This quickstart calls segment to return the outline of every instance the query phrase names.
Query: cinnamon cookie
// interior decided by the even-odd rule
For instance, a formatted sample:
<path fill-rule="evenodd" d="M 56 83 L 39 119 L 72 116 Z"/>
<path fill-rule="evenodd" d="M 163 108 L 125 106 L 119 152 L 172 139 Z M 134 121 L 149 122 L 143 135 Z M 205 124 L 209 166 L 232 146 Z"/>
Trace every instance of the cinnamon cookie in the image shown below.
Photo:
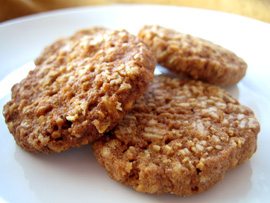
<path fill-rule="evenodd" d="M 193 79 L 198 79 L 208 83 L 219 85 L 231 85 L 240 81 L 246 73 L 247 65 L 243 60 L 230 51 L 209 41 L 186 34 L 181 33 L 174 30 L 165 28 L 160 26 L 144 26 L 140 31 L 138 35 L 147 45 L 151 47 L 156 57 L 159 64 L 167 68 L 173 72 L 185 76 L 187 76 Z"/>
<path fill-rule="evenodd" d="M 4 107 L 3 113 L 7 124 L 17 143 L 27 151 L 48 153 L 66 150 L 71 147 L 78 147 L 88 143 L 100 137 L 116 125 L 132 107 L 134 102 L 145 90 L 152 79 L 156 62 L 149 49 L 137 37 L 130 34 L 126 30 L 113 31 L 102 28 L 95 27 L 88 30 L 83 30 L 78 32 L 69 38 L 61 39 L 45 49 L 39 58 L 35 61 L 36 67 L 34 70 L 29 72 L 28 76 L 19 83 L 13 86 L 12 91 L 12 99 Z"/>
<path fill-rule="evenodd" d="M 243 106 L 226 91 L 218 87 L 197 81 L 160 76 L 154 78 L 146 93 L 136 101 L 133 108 L 113 130 L 106 135 L 92 143 L 93 150 L 100 164 L 106 168 L 110 177 L 118 182 L 131 186 L 140 192 L 157 194 L 166 193 L 172 193 L 182 196 L 186 196 L 205 191 L 224 178 L 226 171 L 240 165 L 250 158 L 256 150 L 257 144 L 257 135 L 260 130 L 260 126 L 252 111 L 247 107 Z"/>

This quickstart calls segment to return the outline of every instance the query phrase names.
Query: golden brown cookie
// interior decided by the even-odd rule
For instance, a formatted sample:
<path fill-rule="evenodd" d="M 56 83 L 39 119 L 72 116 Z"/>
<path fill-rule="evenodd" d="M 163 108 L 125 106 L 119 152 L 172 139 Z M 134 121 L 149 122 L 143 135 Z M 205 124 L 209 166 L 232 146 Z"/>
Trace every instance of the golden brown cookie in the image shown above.
<path fill-rule="evenodd" d="M 107 30 L 103 28 L 94 27 L 88 30 L 83 30 L 68 38 L 62 39 L 47 47 L 41 55 L 35 62 L 37 67 L 34 70 L 29 72 L 28 76 L 19 83 L 13 86 L 12 91 L 12 99 L 4 107 L 3 113 L 7 124 L 17 143 L 27 151 L 48 153 L 66 150 L 71 147 L 78 147 L 88 143 L 98 138 L 111 129 L 117 124 L 132 107 L 133 103 L 139 96 L 143 94 L 149 83 L 153 78 L 153 72 L 156 64 L 151 52 L 141 40 L 124 30 L 116 31 Z"/>
<path fill-rule="evenodd" d="M 173 72 L 183 76 L 187 76 L 193 79 L 198 79 L 208 83 L 219 85 L 230 85 L 235 84 L 243 78 L 246 72 L 247 64 L 232 52 L 224 48 L 209 41 L 186 34 L 181 33 L 174 30 L 165 28 L 160 26 L 144 26 L 140 31 L 138 35 L 151 48 L 155 55 L 159 64 L 167 68 Z"/>
<path fill-rule="evenodd" d="M 198 81 L 160 76 L 154 78 L 146 93 L 136 101 L 133 108 L 113 130 L 106 135 L 92 143 L 93 150 L 100 164 L 105 167 L 110 177 L 118 182 L 131 186 L 140 192 L 157 194 L 166 193 L 172 193 L 182 196 L 186 196 L 205 191 L 223 179 L 226 171 L 235 167 L 249 159 L 256 150 L 257 142 L 257 135 L 260 130 L 260 126 L 252 111 L 247 107 L 242 105 L 228 93 L 221 88 Z"/>

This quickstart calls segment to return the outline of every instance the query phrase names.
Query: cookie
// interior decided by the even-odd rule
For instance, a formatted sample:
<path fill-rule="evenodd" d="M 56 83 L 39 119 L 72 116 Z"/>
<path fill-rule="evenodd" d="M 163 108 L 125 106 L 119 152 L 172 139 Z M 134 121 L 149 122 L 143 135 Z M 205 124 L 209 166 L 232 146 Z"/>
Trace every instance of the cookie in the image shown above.
<path fill-rule="evenodd" d="M 102 28 L 95 27 L 88 30 L 79 31 L 69 38 L 60 39 L 45 49 L 39 58 L 35 60 L 36 68 L 29 72 L 28 76 L 19 83 L 14 85 L 12 89 L 12 99 L 4 106 L 3 113 L 10 132 L 14 137 L 18 145 L 28 151 L 37 153 L 41 152 L 45 153 L 58 152 L 65 150 L 71 147 L 78 147 L 86 144 L 100 137 L 116 125 L 132 107 L 134 102 L 145 90 L 152 79 L 156 62 L 150 50 L 136 36 L 129 34 L 126 30 L 113 31 Z"/>
<path fill-rule="evenodd" d="M 201 80 L 205 82 L 217 85 L 230 85 L 238 83 L 245 75 L 247 66 L 243 59 L 240 58 L 232 52 L 224 48 L 209 41 L 186 34 L 181 33 L 174 30 L 165 28 L 160 26 L 144 26 L 139 32 L 138 36 L 143 39 L 146 44 L 151 47 L 156 57 L 159 64 L 167 68 L 173 72 L 197 80 Z"/>
<path fill-rule="evenodd" d="M 251 157 L 257 148 L 257 135 L 260 130 L 260 126 L 252 111 L 247 107 L 243 106 L 226 91 L 218 87 L 198 81 L 160 76 L 154 78 L 146 93 L 136 101 L 133 108 L 113 130 L 91 144 L 95 155 L 101 165 L 105 167 L 110 177 L 116 181 L 133 187 L 138 191 L 152 194 L 171 193 L 182 196 L 187 196 L 205 191 L 209 189 L 223 178 L 227 170 L 231 169 L 243 163 Z"/>

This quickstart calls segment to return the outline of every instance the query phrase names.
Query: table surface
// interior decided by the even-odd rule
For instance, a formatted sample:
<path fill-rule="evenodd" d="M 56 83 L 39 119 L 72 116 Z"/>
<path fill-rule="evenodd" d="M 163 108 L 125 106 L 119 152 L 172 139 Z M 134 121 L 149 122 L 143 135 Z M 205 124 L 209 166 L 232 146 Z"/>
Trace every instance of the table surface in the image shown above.
<path fill-rule="evenodd" d="M 45 0 L 0 0 L 0 22 L 1 22 L 16 18 L 23 16 L 46 11 L 64 8 L 76 7 L 81 6 L 98 5 L 121 4 L 131 3 L 136 4 L 153 4 L 172 5 L 207 9 L 221 11 L 240 15 L 252 18 L 269 23 L 270 23 L 270 0 Z"/>

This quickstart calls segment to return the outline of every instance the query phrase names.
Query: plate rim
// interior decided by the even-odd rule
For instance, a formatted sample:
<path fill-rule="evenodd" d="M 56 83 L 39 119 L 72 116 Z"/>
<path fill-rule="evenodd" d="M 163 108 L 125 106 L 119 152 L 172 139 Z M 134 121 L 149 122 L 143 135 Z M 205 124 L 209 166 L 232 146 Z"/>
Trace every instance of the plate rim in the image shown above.
<path fill-rule="evenodd" d="M 134 3 L 126 4 L 119 4 L 115 3 L 117 4 L 99 5 L 89 5 L 74 7 L 63 8 L 51 10 L 43 11 L 44 12 L 35 13 L 19 17 L 4 21 L 0 23 L 0 31 L 2 26 L 3 27 L 22 22 L 34 20 L 38 18 L 44 18 L 50 16 L 67 14 L 68 13 L 79 13 L 83 11 L 88 11 L 94 9 L 108 9 L 112 7 L 158 7 L 165 7 L 171 9 L 185 9 L 194 11 L 211 13 L 221 15 L 226 15 L 234 17 L 245 20 L 248 20 L 265 25 L 270 27 L 270 23 L 265 22 L 257 19 L 245 16 L 239 14 L 216 10 L 210 9 L 191 7 L 184 6 L 178 5 L 173 5 L 151 4 L 138 4 Z"/>

